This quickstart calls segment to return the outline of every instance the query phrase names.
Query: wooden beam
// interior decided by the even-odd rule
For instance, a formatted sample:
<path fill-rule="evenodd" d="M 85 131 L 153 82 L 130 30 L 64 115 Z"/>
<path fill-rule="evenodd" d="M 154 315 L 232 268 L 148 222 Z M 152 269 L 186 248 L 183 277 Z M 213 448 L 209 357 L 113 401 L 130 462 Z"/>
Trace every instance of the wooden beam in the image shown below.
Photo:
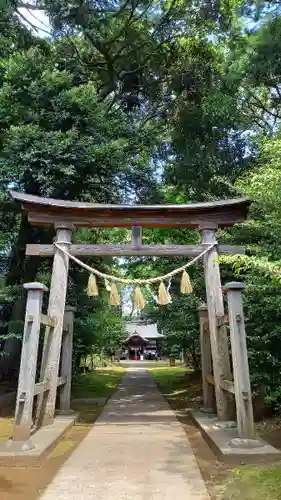
<path fill-rule="evenodd" d="M 65 303 L 67 290 L 69 263 L 69 258 L 56 248 L 53 262 L 53 266 L 48 309 L 48 316 L 56 319 L 55 327 L 50 330 L 48 337 L 48 344 L 44 344 L 41 367 L 40 381 L 48 380 L 50 385 L 49 390 L 45 394 L 44 398 L 39 399 L 37 409 L 38 423 L 44 426 L 51 425 L 54 419 L 56 399 L 57 394 L 58 378 L 61 350 Z M 68 250 L 71 244 L 72 226 L 63 225 L 56 227 L 56 241 L 61 244 L 62 248 Z"/>
<path fill-rule="evenodd" d="M 68 379 L 64 376 L 60 376 L 62 377 L 58 377 L 57 382 L 57 387 L 61 386 L 65 384 L 66 384 L 67 380 Z"/>
<path fill-rule="evenodd" d="M 235 394 L 234 383 L 233 381 L 227 380 L 221 380 L 220 385 L 221 388 L 226 391 L 232 394 Z"/>
<path fill-rule="evenodd" d="M 47 210 L 54 208 L 59 210 L 66 209 L 85 211 L 91 211 L 98 213 L 108 211 L 115 213 L 116 212 L 136 212 L 138 213 L 156 211 L 165 212 L 177 211 L 175 212 L 188 211 L 194 211 L 210 209 L 214 210 L 219 209 L 232 208 L 244 206 L 248 207 L 250 204 L 250 198 L 239 198 L 218 200 L 210 202 L 203 202 L 187 204 L 180 204 L 172 205 L 168 204 L 154 205 L 129 205 L 103 204 L 83 202 L 41 197 L 11 190 L 8 192 L 13 199 L 27 204 L 32 207 L 39 206 L 44 207 L 48 207 Z"/>
<path fill-rule="evenodd" d="M 52 318 L 44 314 L 41 314 L 41 324 L 42 324 L 49 327 L 54 328 L 56 326 L 56 322 L 55 318 Z"/>
<path fill-rule="evenodd" d="M 215 399 L 214 387 L 210 385 L 207 381 L 207 376 L 212 373 L 212 363 L 211 350 L 210 337 L 208 317 L 208 309 L 206 304 L 202 304 L 198 309 L 199 313 L 200 338 L 201 358 L 202 383 L 203 387 L 203 396 L 204 408 L 207 410 L 212 409 L 215 411 L 216 406 Z"/>
<path fill-rule="evenodd" d="M 215 383 L 215 389 L 217 413 L 219 420 L 230 420 L 233 406 L 220 386 L 221 379 L 231 379 L 231 374 L 230 359 L 228 345 L 228 337 L 226 327 L 217 328 L 217 316 L 224 316 L 224 305 L 220 275 L 217 246 L 214 246 L 204 257 L 204 268 L 206 291 L 208 310 L 210 338 L 211 344 L 213 371 Z M 209 224 L 202 227 L 202 235 L 203 243 L 208 244 L 216 244 L 216 230 L 208 228 Z"/>
<path fill-rule="evenodd" d="M 13 441 L 29 441 L 32 423 L 33 402 L 36 373 L 36 364 L 38 351 L 41 313 L 43 297 L 43 293 L 48 290 L 43 284 L 34 282 L 23 285 L 27 292 L 27 296 L 26 313 L 22 346 L 20 369 L 18 384 L 14 426 L 13 431 Z"/>
<path fill-rule="evenodd" d="M 61 412 L 69 412 L 70 410 L 71 389 L 72 371 L 73 338 L 74 314 L 76 310 L 75 308 L 66 304 L 64 318 L 64 322 L 68 327 L 68 332 L 63 335 L 62 343 L 61 360 L 61 377 L 65 378 L 66 383 L 60 387 L 59 402 L 59 408 Z"/>
<path fill-rule="evenodd" d="M 220 388 L 223 390 L 232 394 L 235 394 L 234 383 L 233 381 L 227 380 L 221 380 L 220 383 Z M 214 386 L 215 386 L 214 376 L 210 374 L 206 376 L 206 381 L 210 384 Z"/>
<path fill-rule="evenodd" d="M 239 282 L 230 282 L 225 285 L 224 289 L 227 293 L 229 318 L 230 334 L 231 345 L 233 365 L 233 372 L 235 392 L 238 432 L 238 436 L 244 438 L 250 439 L 254 437 L 255 431 L 253 412 L 249 367 L 247 349 L 245 325 L 243 308 L 242 295 L 245 285 Z"/>
<path fill-rule="evenodd" d="M 229 324 L 229 320 L 228 315 L 224 314 L 226 315 L 218 316 L 217 317 L 217 327 L 219 328 Z"/>
<path fill-rule="evenodd" d="M 246 218 L 243 210 L 233 213 L 233 211 L 218 213 L 197 213 L 187 214 L 183 213 L 180 215 L 158 214 L 153 212 L 149 215 L 136 213 L 126 215 L 126 212 L 112 216 L 111 213 L 97 215 L 92 215 L 70 212 L 64 214 L 62 211 L 46 213 L 37 210 L 28 209 L 28 220 L 32 225 L 43 226 L 51 226 L 63 223 L 72 224 L 76 227 L 108 227 L 130 228 L 134 226 L 140 225 L 145 228 L 199 228 L 207 220 L 213 224 L 220 228 L 231 227 L 236 223 L 243 222 Z"/>
<path fill-rule="evenodd" d="M 34 389 L 34 396 L 40 394 L 44 393 L 45 391 L 49 390 L 49 384 L 43 381 L 44 382 L 39 382 L 35 384 Z"/>
<path fill-rule="evenodd" d="M 136 246 L 127 244 L 121 245 L 96 245 L 74 244 L 70 246 L 70 254 L 77 256 L 110 256 L 108 255 L 117 256 L 183 256 L 194 257 L 200 254 L 206 249 L 206 245 L 142 245 Z M 53 245 L 31 244 L 26 244 L 26 255 L 30 256 L 53 257 L 55 248 Z M 231 245 L 218 245 L 218 254 L 244 254 L 245 250 L 241 246 Z"/>
<path fill-rule="evenodd" d="M 214 385 L 215 385 L 214 376 L 210 374 L 206 376 L 206 380 L 209 384 Z"/>
<path fill-rule="evenodd" d="M 39 382 L 35 384 L 34 389 L 34 396 L 40 394 L 41 394 L 49 390 L 50 389 L 50 385 L 49 382 L 46 382 L 42 381 L 44 382 Z M 67 378 L 65 377 L 58 377 L 57 383 L 57 387 L 59 387 L 65 385 L 67 381 Z"/>
<path fill-rule="evenodd" d="M 132 229 L 131 241 L 132 245 L 137 247 L 141 245 L 142 243 L 142 228 L 139 226 L 133 226 Z"/>
<path fill-rule="evenodd" d="M 49 225 L 70 223 L 77 227 L 129 227 L 135 226 L 150 227 L 191 227 L 198 228 L 206 221 L 211 222 L 218 227 L 229 227 L 235 223 L 244 221 L 247 217 L 250 202 L 248 198 L 244 198 L 180 205 L 119 205 L 88 203 L 37 197 L 20 192 L 10 191 L 12 198 L 22 204 L 23 209 L 27 212 L 29 221 L 36 225 Z"/>

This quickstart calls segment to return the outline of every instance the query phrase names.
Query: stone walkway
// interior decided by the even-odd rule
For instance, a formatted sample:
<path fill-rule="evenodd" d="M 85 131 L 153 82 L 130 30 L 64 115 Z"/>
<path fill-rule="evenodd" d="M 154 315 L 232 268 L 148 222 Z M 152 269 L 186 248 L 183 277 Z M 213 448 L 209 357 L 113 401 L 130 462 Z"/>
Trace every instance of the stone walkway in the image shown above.
<path fill-rule="evenodd" d="M 119 389 L 106 405 L 103 412 L 89 433 L 59 471 L 41 498 L 43 500 L 209 500 L 206 488 L 185 432 L 155 385 L 147 371 L 132 367 L 126 374 Z"/>

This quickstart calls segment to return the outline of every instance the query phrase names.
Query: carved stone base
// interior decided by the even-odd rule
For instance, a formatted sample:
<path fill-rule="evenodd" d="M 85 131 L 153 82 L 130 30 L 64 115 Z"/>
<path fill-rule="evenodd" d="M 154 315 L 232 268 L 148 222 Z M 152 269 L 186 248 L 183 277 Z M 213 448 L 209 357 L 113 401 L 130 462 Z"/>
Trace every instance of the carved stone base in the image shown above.
<path fill-rule="evenodd" d="M 233 429 L 237 428 L 237 422 L 233 421 L 217 421 L 219 422 L 215 423 L 215 427 L 223 429 Z"/>
<path fill-rule="evenodd" d="M 74 410 L 68 409 L 70 410 L 64 410 L 56 409 L 55 415 L 60 416 L 71 416 L 75 414 Z"/>
<path fill-rule="evenodd" d="M 202 407 L 201 409 L 200 407 L 200 412 L 204 413 L 205 414 L 209 414 L 214 415 L 216 414 L 216 410 L 213 408 L 208 408 Z"/>
<path fill-rule="evenodd" d="M 265 447 L 266 443 L 258 439 L 242 438 L 237 437 L 237 438 L 232 439 L 229 443 L 230 448 L 252 449 Z"/>
<path fill-rule="evenodd" d="M 191 411 L 190 413 L 195 423 L 199 428 L 203 436 L 216 454 L 220 460 L 237 464 L 243 462 L 247 464 L 260 463 L 260 460 L 280 460 L 281 456 L 281 452 L 258 437 L 254 437 L 254 439 L 247 439 L 239 437 L 237 427 L 232 427 L 233 423 L 226 422 L 219 421 L 217 417 L 197 411 Z"/>
<path fill-rule="evenodd" d="M 10 439 L 9 440 L 2 443 L 1 442 L 0 451 L 2 452 L 6 451 L 10 453 L 26 452 L 32 450 L 36 447 L 35 446 L 31 439 L 29 439 L 25 441 L 17 441 Z"/>

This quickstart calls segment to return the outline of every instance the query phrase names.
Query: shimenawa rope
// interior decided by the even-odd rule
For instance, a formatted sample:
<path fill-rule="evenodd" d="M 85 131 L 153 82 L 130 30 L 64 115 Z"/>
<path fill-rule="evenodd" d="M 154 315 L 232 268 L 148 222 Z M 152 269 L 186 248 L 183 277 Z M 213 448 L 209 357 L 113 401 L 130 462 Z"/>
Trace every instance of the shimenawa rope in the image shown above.
<path fill-rule="evenodd" d="M 89 266 L 74 256 L 66 250 L 59 245 L 58 243 L 54 242 L 55 247 L 57 248 L 66 255 L 72 260 L 85 269 L 91 273 L 103 279 L 129 285 L 142 285 L 155 283 L 164 281 L 178 274 L 186 269 L 202 258 L 203 256 L 216 246 L 216 244 L 209 245 L 203 252 L 186 264 L 164 275 L 146 279 L 129 279 L 121 278 L 117 276 L 107 274 L 101 272 L 96 269 Z"/>

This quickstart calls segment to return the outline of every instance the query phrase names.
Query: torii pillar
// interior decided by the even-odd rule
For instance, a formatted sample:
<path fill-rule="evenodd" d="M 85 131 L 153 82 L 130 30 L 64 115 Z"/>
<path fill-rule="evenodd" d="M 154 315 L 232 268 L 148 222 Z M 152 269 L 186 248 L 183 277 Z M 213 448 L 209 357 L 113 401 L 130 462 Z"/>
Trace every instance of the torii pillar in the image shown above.
<path fill-rule="evenodd" d="M 54 255 L 52 276 L 49 299 L 48 315 L 56 320 L 56 325 L 44 346 L 42 366 L 42 372 L 43 379 L 48 381 L 49 385 L 49 390 L 45 393 L 40 410 L 40 415 L 39 419 L 42 426 L 52 425 L 54 419 L 57 391 L 57 386 L 62 340 L 63 325 L 67 290 L 69 263 L 69 257 L 56 247 Z M 65 250 L 69 250 L 72 233 L 75 226 L 61 223 L 55 225 L 56 233 L 56 242 Z"/>
<path fill-rule="evenodd" d="M 230 400 L 227 393 L 220 386 L 220 381 L 226 379 L 230 380 L 231 376 L 230 359 L 228 345 L 228 339 L 226 327 L 218 327 L 217 317 L 224 317 L 224 312 L 223 293 L 221 283 L 217 248 L 214 246 L 210 251 L 205 254 L 204 259 L 204 268 L 209 324 L 214 376 L 217 413 L 219 420 L 230 420 L 233 413 L 233 405 Z M 207 245 L 217 245 L 216 235 L 217 225 L 210 222 L 199 225 L 202 233 L 202 243 Z"/>

